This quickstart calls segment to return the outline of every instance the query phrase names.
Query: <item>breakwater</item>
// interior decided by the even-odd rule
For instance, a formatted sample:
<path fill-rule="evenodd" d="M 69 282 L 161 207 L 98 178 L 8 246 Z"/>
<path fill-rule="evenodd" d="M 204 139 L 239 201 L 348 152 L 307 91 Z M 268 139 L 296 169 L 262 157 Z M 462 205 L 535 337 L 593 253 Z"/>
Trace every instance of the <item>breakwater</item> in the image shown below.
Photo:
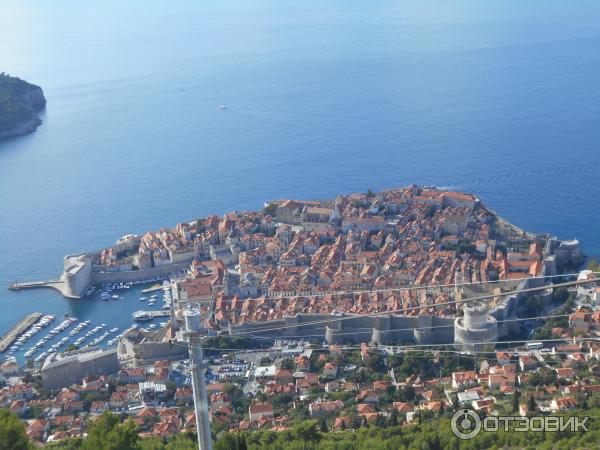
<path fill-rule="evenodd" d="M 0 340 L 0 352 L 4 352 L 13 342 L 18 336 L 24 332 L 42 317 L 42 313 L 36 312 L 29 315 L 20 321 L 7 332 Z"/>
<path fill-rule="evenodd" d="M 72 294 L 66 283 L 62 280 L 50 280 L 46 281 L 42 281 L 22 282 L 23 283 L 15 282 L 8 286 L 10 290 L 17 291 L 24 289 L 49 288 L 53 289 L 57 291 L 62 295 L 67 298 L 79 298 L 79 296 L 72 295 Z"/>
<path fill-rule="evenodd" d="M 100 270 L 92 263 L 94 255 L 87 253 L 68 255 L 64 258 L 64 268 L 63 272 L 58 280 L 23 282 L 16 282 L 10 285 L 9 289 L 17 291 L 22 289 L 45 288 L 50 288 L 55 290 L 65 297 L 74 299 L 81 298 L 90 287 L 97 284 L 127 282 L 142 282 L 177 274 L 188 269 L 191 260 L 182 262 L 168 264 L 136 270 L 116 270 L 112 271 Z"/>

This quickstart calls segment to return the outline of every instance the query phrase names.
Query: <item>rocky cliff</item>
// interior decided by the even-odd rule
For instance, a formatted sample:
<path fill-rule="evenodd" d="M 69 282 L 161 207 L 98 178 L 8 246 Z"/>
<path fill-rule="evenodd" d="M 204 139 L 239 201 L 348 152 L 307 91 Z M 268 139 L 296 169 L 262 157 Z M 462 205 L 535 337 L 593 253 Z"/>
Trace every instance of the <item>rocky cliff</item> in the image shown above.
<path fill-rule="evenodd" d="M 26 82 L 18 78 L 10 76 L 0 72 L 0 139 L 5 138 L 23 135 L 33 132 L 42 122 L 40 118 L 36 114 L 45 108 L 46 102 L 42 89 L 38 86 Z"/>

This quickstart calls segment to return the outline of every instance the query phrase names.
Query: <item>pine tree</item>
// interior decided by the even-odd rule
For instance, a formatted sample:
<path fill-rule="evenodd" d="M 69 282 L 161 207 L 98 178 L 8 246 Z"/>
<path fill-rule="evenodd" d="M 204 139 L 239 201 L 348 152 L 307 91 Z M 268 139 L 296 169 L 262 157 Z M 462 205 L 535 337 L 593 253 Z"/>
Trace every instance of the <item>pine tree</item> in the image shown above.
<path fill-rule="evenodd" d="M 26 450 L 31 448 L 29 440 L 26 434 L 26 431 L 24 423 L 20 421 L 18 417 L 14 414 L 5 409 L 0 409 L 0 450 Z"/>
<path fill-rule="evenodd" d="M 399 425 L 398 417 L 396 409 L 392 409 L 392 411 L 389 418 L 389 425 L 393 427 L 394 427 Z"/>
<path fill-rule="evenodd" d="M 533 396 L 533 394 L 530 394 L 527 405 L 528 407 L 528 411 L 531 412 L 535 412 L 537 408 L 537 405 L 535 400 Z"/>
<path fill-rule="evenodd" d="M 459 408 L 458 394 L 455 392 L 451 394 L 451 401 L 454 412 L 455 411 Z"/>
<path fill-rule="evenodd" d="M 583 394 L 581 394 L 578 399 L 579 400 L 578 405 L 579 408 L 585 410 L 589 409 L 588 408 L 588 402 L 586 396 Z"/>
<path fill-rule="evenodd" d="M 519 410 L 520 399 L 521 395 L 520 396 L 520 392 L 517 388 L 513 394 L 512 411 L 513 414 L 518 412 Z"/>
<path fill-rule="evenodd" d="M 135 423 L 130 419 L 120 424 L 119 416 L 107 413 L 103 413 L 94 423 L 90 428 L 88 432 L 88 437 L 83 441 L 82 450 L 102 450 L 125 449 L 133 449 L 138 448 L 139 437 Z"/>
<path fill-rule="evenodd" d="M 326 418 L 322 418 L 319 423 L 319 428 L 321 432 L 325 433 L 329 432 L 327 423 L 325 419 Z"/>
<path fill-rule="evenodd" d="M 245 436 L 243 434 L 242 436 L 238 436 L 238 450 L 246 450 L 248 449 Z"/>

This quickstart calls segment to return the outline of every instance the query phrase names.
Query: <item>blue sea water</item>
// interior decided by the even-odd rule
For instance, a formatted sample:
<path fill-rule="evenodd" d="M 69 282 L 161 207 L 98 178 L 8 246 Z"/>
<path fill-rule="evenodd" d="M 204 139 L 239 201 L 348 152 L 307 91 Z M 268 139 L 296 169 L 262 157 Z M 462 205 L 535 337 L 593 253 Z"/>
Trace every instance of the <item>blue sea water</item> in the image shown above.
<path fill-rule="evenodd" d="M 67 300 L 50 291 L 7 291 L 10 281 L 53 278 L 61 271 L 63 255 L 110 245 L 122 234 L 138 233 L 212 213 L 260 208 L 265 200 L 276 198 L 329 198 L 338 193 L 380 189 L 415 183 L 447 186 L 475 193 L 507 219 L 528 230 L 581 239 L 587 254 L 600 254 L 599 216 L 600 118 L 600 2 L 555 0 L 422 1 L 299 0 L 143 1 L 3 0 L 0 6 L 0 70 L 43 86 L 48 102 L 43 124 L 35 134 L 0 143 L 0 334 L 30 311 L 65 314 L 121 327 L 130 325 L 130 313 L 139 308 L 138 292 L 128 292 L 123 300 L 103 303 L 97 299 Z"/>

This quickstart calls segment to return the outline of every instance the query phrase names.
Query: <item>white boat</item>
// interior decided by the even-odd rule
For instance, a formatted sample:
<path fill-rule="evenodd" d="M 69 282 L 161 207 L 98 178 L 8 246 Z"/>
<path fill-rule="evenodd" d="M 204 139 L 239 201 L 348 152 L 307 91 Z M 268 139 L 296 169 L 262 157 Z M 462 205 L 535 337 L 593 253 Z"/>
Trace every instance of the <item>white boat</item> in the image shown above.
<path fill-rule="evenodd" d="M 146 311 L 140 310 L 141 311 L 137 311 L 132 314 L 133 320 L 138 321 L 145 321 L 152 320 L 153 318 L 152 314 Z"/>

